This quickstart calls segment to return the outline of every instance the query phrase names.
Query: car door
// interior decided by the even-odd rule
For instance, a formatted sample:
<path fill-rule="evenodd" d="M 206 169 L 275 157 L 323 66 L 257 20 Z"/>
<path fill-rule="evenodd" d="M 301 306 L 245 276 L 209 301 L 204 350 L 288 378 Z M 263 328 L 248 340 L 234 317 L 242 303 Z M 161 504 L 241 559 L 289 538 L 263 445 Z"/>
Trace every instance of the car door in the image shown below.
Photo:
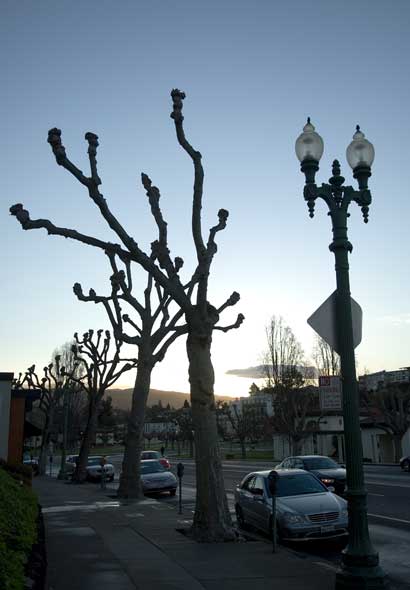
<path fill-rule="evenodd" d="M 254 479 L 252 488 L 250 490 L 253 496 L 253 500 L 250 504 L 250 509 L 252 512 L 252 522 L 258 529 L 266 530 L 268 525 L 270 512 L 270 507 L 268 502 L 265 484 L 265 478 L 259 474 Z"/>
<path fill-rule="evenodd" d="M 251 489 L 254 483 L 255 477 L 254 475 L 250 475 L 245 481 L 242 485 L 240 489 L 240 505 L 242 509 L 244 518 L 246 522 L 252 522 L 253 512 L 252 513 L 253 495 Z"/>

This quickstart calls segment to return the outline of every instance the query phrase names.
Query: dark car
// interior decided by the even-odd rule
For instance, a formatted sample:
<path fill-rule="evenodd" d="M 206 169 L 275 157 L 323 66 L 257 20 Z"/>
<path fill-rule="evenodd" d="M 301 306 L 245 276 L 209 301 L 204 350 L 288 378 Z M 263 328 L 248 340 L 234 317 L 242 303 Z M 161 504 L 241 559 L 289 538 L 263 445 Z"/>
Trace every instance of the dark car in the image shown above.
<path fill-rule="evenodd" d="M 305 455 L 299 456 L 289 457 L 283 460 L 275 469 L 303 469 L 312 473 L 318 477 L 328 488 L 332 489 L 339 495 L 343 495 L 346 485 L 346 470 L 329 457 L 316 455 Z"/>
<path fill-rule="evenodd" d="M 401 458 L 399 463 L 402 470 L 407 471 L 405 472 L 410 472 L 410 456 L 406 456 Z"/>
<path fill-rule="evenodd" d="M 27 466 L 31 467 L 34 476 L 38 475 L 39 472 L 39 468 L 38 459 L 34 458 L 33 457 L 29 455 L 25 455 L 23 459 L 23 464 Z"/>

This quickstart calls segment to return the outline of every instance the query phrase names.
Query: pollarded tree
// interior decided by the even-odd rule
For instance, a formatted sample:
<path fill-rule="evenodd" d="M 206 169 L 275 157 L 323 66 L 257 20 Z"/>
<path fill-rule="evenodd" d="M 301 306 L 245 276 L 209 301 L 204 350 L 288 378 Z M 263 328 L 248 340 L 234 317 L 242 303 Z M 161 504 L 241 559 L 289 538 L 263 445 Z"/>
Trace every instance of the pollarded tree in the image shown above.
<path fill-rule="evenodd" d="M 73 477 L 76 482 L 83 482 L 86 478 L 86 470 L 89 453 L 95 437 L 98 419 L 98 414 L 102 400 L 108 388 L 112 386 L 125 372 L 137 367 L 137 359 L 129 359 L 121 358 L 122 341 L 112 337 L 107 329 L 103 338 L 103 329 L 98 330 L 95 336 L 94 330 L 90 329 L 80 339 L 77 333 L 74 334 L 75 343 L 72 347 L 76 362 L 82 369 L 82 376 L 68 375 L 68 380 L 82 387 L 88 397 L 87 420 L 86 427 L 81 442 L 79 457 Z M 63 366 L 61 370 L 62 375 L 67 375 Z"/>
<path fill-rule="evenodd" d="M 197 260 L 197 264 L 190 281 L 185 285 L 179 275 L 181 259 L 172 260 L 168 246 L 166 225 L 159 207 L 159 190 L 153 187 L 148 176 L 142 174 L 142 182 L 147 191 L 153 215 L 159 230 L 159 239 L 153 242 L 151 255 L 146 254 L 124 228 L 109 208 L 106 200 L 99 190 L 100 180 L 97 169 L 96 153 L 98 145 L 98 137 L 92 133 L 86 133 L 91 172 L 91 176 L 86 176 L 67 157 L 65 149 L 61 142 L 61 131 L 53 128 L 49 133 L 48 141 L 52 147 L 57 163 L 70 172 L 88 191 L 90 197 L 121 242 L 113 244 L 73 230 L 57 226 L 45 219 L 31 220 L 29 212 L 19 203 L 9 209 L 25 230 L 44 228 L 51 234 L 73 239 L 100 249 L 117 257 L 125 264 L 130 261 L 139 264 L 180 308 L 187 325 L 187 348 L 193 421 L 195 434 L 197 496 L 192 531 L 195 538 L 204 541 L 218 541 L 236 538 L 230 515 L 224 486 L 216 423 L 214 389 L 214 373 L 211 357 L 212 334 L 214 330 L 226 331 L 239 327 L 244 318 L 241 313 L 231 325 L 219 326 L 220 315 L 225 309 L 239 302 L 239 294 L 235 292 L 221 305 L 215 306 L 208 301 L 208 287 L 211 265 L 217 250 L 215 239 L 216 233 L 225 229 L 229 212 L 221 208 L 218 213 L 218 223 L 210 229 L 208 240 L 204 241 L 201 216 L 204 173 L 201 154 L 190 145 L 185 136 L 182 111 L 185 94 L 176 89 L 171 92 L 173 107 L 171 115 L 174 121 L 178 142 L 191 159 L 194 167 L 194 180 L 192 214 L 192 233 Z"/>
<path fill-rule="evenodd" d="M 170 313 L 171 298 L 161 286 L 148 273 L 147 282 L 142 296 L 139 300 L 133 292 L 132 260 L 126 260 L 107 251 L 106 254 L 110 262 L 113 273 L 111 277 L 111 292 L 106 296 L 98 295 L 92 288 L 86 296 L 80 284 L 74 284 L 74 291 L 80 301 L 89 302 L 103 305 L 111 324 L 116 338 L 120 341 L 136 347 L 138 359 L 137 370 L 128 422 L 118 496 L 124 498 L 140 498 L 143 494 L 140 478 L 140 458 L 143 447 L 143 433 L 146 405 L 150 389 L 151 375 L 155 365 L 163 359 L 170 345 L 182 334 L 187 334 L 187 325 L 179 323 L 184 313 L 179 309 L 174 313 Z M 147 184 L 148 195 L 157 219 L 161 216 L 158 206 L 157 189 Z M 167 227 L 162 222 L 159 239 L 162 240 Z M 176 260 L 176 269 L 181 268 L 182 260 Z"/>
<path fill-rule="evenodd" d="M 40 390 L 40 399 L 37 407 L 43 417 L 43 424 L 39 457 L 39 474 L 44 475 L 46 471 L 46 464 L 48 448 L 54 428 L 55 416 L 56 410 L 62 398 L 66 381 L 65 376 L 61 373 L 60 356 L 56 355 L 54 362 L 43 368 L 43 376 L 40 378 L 35 369 L 35 365 L 30 366 L 25 373 L 23 378 L 22 373 L 13 385 L 17 388 L 23 388 L 26 386 L 30 389 L 35 389 Z"/>

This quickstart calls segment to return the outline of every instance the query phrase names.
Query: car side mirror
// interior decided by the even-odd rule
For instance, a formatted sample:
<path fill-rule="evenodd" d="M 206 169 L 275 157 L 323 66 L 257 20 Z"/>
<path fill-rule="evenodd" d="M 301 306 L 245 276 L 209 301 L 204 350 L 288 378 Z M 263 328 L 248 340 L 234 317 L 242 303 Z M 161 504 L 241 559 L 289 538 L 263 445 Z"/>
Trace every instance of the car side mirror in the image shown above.
<path fill-rule="evenodd" d="M 345 468 L 346 467 L 345 464 L 340 464 L 341 469 L 342 468 Z"/>

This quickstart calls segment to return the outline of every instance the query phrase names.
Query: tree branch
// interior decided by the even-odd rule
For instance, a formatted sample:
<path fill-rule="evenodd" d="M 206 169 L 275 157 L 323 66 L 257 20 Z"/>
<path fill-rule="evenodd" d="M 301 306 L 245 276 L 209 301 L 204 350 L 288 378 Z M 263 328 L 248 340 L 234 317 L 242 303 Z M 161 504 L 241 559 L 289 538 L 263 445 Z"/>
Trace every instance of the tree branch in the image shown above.
<path fill-rule="evenodd" d="M 228 326 L 223 327 L 221 326 L 215 326 L 214 328 L 215 330 L 219 330 L 224 332 L 228 332 L 229 330 L 239 328 L 240 326 L 243 322 L 245 318 L 246 317 L 242 314 L 238 314 L 237 319 L 235 323 Z"/>

